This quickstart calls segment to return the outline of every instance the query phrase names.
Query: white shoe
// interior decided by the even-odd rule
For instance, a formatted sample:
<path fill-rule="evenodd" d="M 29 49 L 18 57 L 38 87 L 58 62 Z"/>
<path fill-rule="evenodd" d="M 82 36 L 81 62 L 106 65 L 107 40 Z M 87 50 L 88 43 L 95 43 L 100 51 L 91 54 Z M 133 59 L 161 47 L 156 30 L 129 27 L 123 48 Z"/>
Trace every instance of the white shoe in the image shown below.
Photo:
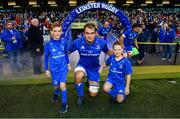
<path fill-rule="evenodd" d="M 171 60 L 173 59 L 168 59 L 169 62 L 173 61 Z"/>
<path fill-rule="evenodd" d="M 163 61 L 168 60 L 165 58 L 160 59 Z"/>

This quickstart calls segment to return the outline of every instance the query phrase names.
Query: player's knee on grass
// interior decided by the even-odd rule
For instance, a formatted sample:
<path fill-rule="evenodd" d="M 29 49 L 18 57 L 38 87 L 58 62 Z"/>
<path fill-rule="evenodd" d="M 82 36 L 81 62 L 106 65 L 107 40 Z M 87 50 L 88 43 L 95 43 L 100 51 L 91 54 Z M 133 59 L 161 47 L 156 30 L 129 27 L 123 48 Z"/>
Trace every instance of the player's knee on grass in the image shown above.
<path fill-rule="evenodd" d="M 85 75 L 83 71 L 77 71 L 75 74 L 75 81 L 77 84 L 81 83 L 84 76 Z"/>
<path fill-rule="evenodd" d="M 113 86 L 110 82 L 106 81 L 103 87 L 104 92 L 108 93 Z"/>
<path fill-rule="evenodd" d="M 112 87 L 112 86 L 109 82 L 105 82 L 105 83 L 103 87 L 104 92 L 108 93 L 109 91 Z"/>
<path fill-rule="evenodd" d="M 124 96 L 122 94 L 118 94 L 116 99 L 118 103 L 122 103 L 124 100 Z"/>
<path fill-rule="evenodd" d="M 99 84 L 97 83 L 93 83 L 95 84 L 90 84 L 89 86 L 89 90 L 90 96 L 94 97 L 97 96 L 99 89 Z"/>
<path fill-rule="evenodd" d="M 54 90 L 58 90 L 59 88 L 59 86 L 54 86 Z"/>
<path fill-rule="evenodd" d="M 106 87 L 103 87 L 104 92 L 108 93 L 110 89 Z"/>
<path fill-rule="evenodd" d="M 60 83 L 60 88 L 61 90 L 65 90 L 66 88 L 66 83 Z"/>

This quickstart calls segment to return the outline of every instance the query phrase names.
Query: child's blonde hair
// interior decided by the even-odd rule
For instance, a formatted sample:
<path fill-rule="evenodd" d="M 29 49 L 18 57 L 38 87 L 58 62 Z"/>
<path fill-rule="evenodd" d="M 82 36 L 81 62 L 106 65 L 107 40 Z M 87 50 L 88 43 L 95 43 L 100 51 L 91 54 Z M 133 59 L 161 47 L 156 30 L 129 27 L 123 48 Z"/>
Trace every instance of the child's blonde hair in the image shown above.
<path fill-rule="evenodd" d="M 51 28 L 52 31 L 55 27 L 60 27 L 61 31 L 62 30 L 61 25 L 58 25 L 57 22 L 53 22 L 55 23 L 52 23 Z"/>

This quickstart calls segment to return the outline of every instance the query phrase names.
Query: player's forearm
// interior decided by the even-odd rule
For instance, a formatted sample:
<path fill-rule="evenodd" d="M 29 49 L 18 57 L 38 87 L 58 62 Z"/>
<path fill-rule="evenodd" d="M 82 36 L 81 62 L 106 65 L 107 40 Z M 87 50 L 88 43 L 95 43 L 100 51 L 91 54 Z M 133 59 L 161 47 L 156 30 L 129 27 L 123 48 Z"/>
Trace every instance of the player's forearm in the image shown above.
<path fill-rule="evenodd" d="M 113 55 L 113 50 L 110 50 L 106 53 L 110 56 Z"/>
<path fill-rule="evenodd" d="M 134 42 L 136 48 L 139 48 L 138 43 L 136 38 Z"/>
<path fill-rule="evenodd" d="M 106 64 L 104 62 L 100 67 L 98 72 L 101 73 L 102 73 L 102 71 L 106 66 Z"/>
<path fill-rule="evenodd" d="M 123 44 L 124 39 L 122 35 L 119 40 L 120 43 L 123 48 L 124 48 L 124 42 Z"/>
<path fill-rule="evenodd" d="M 103 68 L 107 67 L 106 66 L 106 64 L 104 63 L 100 66 Z"/>
<path fill-rule="evenodd" d="M 126 78 L 126 88 L 129 88 L 130 86 L 131 79 L 131 75 L 127 75 Z"/>
<path fill-rule="evenodd" d="M 70 64 L 68 64 L 68 70 L 71 70 L 72 69 Z"/>

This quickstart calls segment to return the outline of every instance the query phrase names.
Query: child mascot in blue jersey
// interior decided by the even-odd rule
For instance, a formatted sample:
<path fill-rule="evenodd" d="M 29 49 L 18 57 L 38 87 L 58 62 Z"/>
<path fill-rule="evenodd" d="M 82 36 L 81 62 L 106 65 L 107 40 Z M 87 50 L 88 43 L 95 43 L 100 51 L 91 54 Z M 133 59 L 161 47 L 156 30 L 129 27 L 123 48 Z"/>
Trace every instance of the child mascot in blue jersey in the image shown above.
<path fill-rule="evenodd" d="M 102 65 L 99 71 L 101 73 L 103 68 L 106 66 L 110 66 L 108 76 L 103 88 L 105 92 L 111 95 L 111 99 L 110 102 L 112 103 L 116 102 L 121 103 L 125 100 L 126 96 L 130 93 L 130 84 L 132 71 L 132 67 L 131 64 L 127 58 L 123 57 L 123 48 L 120 43 L 118 41 L 113 44 L 113 49 L 114 55 L 110 56 L 109 58 L 106 62 L 106 64 Z"/>
<path fill-rule="evenodd" d="M 61 89 L 61 93 L 62 103 L 61 108 L 59 111 L 59 113 L 66 113 L 68 109 L 67 100 L 67 95 L 66 82 L 67 78 L 68 68 L 70 69 L 68 54 L 68 48 L 66 39 L 63 39 L 61 36 L 62 33 L 61 28 L 60 26 L 53 25 L 51 33 L 51 39 L 45 46 L 44 56 L 44 60 L 45 66 L 46 74 L 48 77 L 52 77 L 52 84 L 54 88 L 54 95 L 52 99 L 53 104 L 54 102 L 55 104 L 56 102 L 57 104 L 60 92 Z M 48 66 L 49 65 L 51 66 Z"/>

